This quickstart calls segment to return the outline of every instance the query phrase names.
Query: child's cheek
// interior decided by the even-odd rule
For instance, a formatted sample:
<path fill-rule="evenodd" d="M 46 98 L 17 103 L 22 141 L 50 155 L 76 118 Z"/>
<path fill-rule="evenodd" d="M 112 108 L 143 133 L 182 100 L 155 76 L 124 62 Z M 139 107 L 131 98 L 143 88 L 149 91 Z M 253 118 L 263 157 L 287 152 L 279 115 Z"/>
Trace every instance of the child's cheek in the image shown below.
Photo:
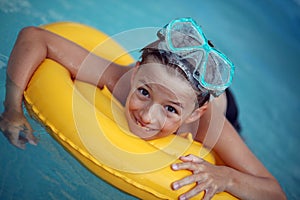
<path fill-rule="evenodd" d="M 132 110 L 136 110 L 143 106 L 143 102 L 142 104 L 141 100 L 139 100 L 135 94 L 132 94 L 129 100 L 129 109 Z"/>
<path fill-rule="evenodd" d="M 180 122 L 174 121 L 169 121 L 167 120 L 162 128 L 161 132 L 162 130 L 162 132 L 166 132 L 169 134 L 167 135 L 175 133 L 178 129 L 180 125 Z"/>

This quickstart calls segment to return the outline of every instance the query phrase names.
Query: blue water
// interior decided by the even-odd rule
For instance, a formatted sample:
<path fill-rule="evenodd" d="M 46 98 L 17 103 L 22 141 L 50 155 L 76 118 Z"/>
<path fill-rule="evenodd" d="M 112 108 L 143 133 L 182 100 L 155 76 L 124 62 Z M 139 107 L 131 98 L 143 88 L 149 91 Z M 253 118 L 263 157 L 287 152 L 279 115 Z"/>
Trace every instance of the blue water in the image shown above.
<path fill-rule="evenodd" d="M 4 101 L 5 72 L 8 58 L 18 32 L 22 27 L 30 25 L 38 25 L 58 21 L 75 21 L 90 25 L 102 30 L 108 34 L 113 35 L 130 29 L 154 26 L 162 26 L 175 17 L 191 16 L 202 25 L 206 34 L 218 48 L 225 52 L 234 62 L 237 68 L 232 88 L 238 102 L 240 110 L 240 119 L 243 128 L 242 135 L 248 145 L 256 155 L 279 181 L 286 193 L 289 199 L 299 199 L 300 193 L 300 157 L 298 149 L 300 142 L 299 136 L 300 88 L 299 84 L 300 72 L 300 0 L 254 0 L 250 1 L 230 0 L 215 0 L 207 1 L 203 0 L 181 1 L 168 0 L 162 1 L 142 1 L 136 0 L 130 1 L 112 0 L 108 1 L 92 0 L 87 1 L 75 0 L 30 1 L 26 0 L 0 0 L 0 102 Z M 28 146 L 25 152 L 10 146 L 2 134 L 0 138 L 0 199 L 132 199 L 134 198 L 105 183 L 83 167 L 59 145 L 35 122 L 30 120 L 40 140 L 38 147 Z M 4 108 L 0 103 L 0 113 Z"/>

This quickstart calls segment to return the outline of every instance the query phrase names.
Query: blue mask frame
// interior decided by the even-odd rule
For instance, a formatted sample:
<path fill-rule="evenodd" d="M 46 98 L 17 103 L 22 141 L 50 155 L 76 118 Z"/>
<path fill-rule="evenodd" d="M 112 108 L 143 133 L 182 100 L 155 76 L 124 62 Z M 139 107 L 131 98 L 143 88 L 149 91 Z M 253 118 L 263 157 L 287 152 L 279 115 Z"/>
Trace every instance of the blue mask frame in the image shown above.
<path fill-rule="evenodd" d="M 177 55 L 176 59 L 170 59 L 176 62 L 172 63 L 175 64 L 182 68 L 185 73 L 187 72 L 186 67 L 184 67 L 178 59 L 191 59 L 195 62 L 195 67 L 192 74 L 193 78 L 203 87 L 197 87 L 202 90 L 203 88 L 210 92 L 214 97 L 218 96 L 222 93 L 231 85 L 234 74 L 235 67 L 231 61 L 221 52 L 210 45 L 201 28 L 192 18 L 180 18 L 172 21 L 157 33 L 161 41 L 159 47 L 162 50 L 168 50 Z M 177 41 L 173 42 L 175 37 Z"/>

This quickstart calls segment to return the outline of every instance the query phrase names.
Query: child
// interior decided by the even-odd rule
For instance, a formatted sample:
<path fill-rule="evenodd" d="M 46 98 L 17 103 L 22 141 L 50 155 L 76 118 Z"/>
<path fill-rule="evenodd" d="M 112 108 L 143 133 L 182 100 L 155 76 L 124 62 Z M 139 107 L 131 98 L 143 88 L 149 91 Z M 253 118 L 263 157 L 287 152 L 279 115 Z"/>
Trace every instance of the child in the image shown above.
<path fill-rule="evenodd" d="M 206 39 L 200 27 L 190 18 L 181 18 L 172 21 L 158 32 L 159 39 L 142 50 L 142 59 L 133 67 L 119 66 L 93 54 L 89 56 L 88 64 L 85 64 L 84 69 L 80 69 L 82 62 L 90 52 L 71 42 L 59 36 L 42 29 L 33 27 L 24 28 L 19 35 L 8 62 L 7 73 L 6 95 L 4 103 L 5 108 L 0 120 L 0 129 L 12 144 L 20 148 L 24 148 L 27 142 L 36 145 L 37 141 L 33 134 L 30 126 L 23 114 L 22 107 L 22 95 L 32 75 L 41 62 L 46 58 L 52 59 L 59 63 L 69 70 L 72 76 L 79 80 L 89 82 L 101 88 L 105 85 L 125 107 L 125 115 L 131 132 L 144 139 L 149 140 L 162 137 L 176 133 L 191 132 L 195 140 L 203 142 L 205 137 L 208 146 L 214 150 L 226 165 L 212 165 L 193 154 L 181 157 L 182 163 L 172 165 L 172 170 L 192 170 L 192 175 L 172 183 L 172 189 L 176 190 L 187 184 L 196 183 L 194 188 L 178 198 L 187 199 L 205 190 L 204 199 L 210 199 L 215 194 L 222 191 L 226 191 L 241 199 L 285 199 L 285 196 L 276 180 L 249 150 L 230 123 L 226 119 L 219 135 L 213 131 L 208 132 L 213 108 L 210 96 L 217 98 L 214 102 L 221 101 L 225 98 L 222 94 L 231 83 L 234 70 L 233 64 L 220 52 L 214 49 Z M 20 132 L 24 133 L 23 137 Z"/>

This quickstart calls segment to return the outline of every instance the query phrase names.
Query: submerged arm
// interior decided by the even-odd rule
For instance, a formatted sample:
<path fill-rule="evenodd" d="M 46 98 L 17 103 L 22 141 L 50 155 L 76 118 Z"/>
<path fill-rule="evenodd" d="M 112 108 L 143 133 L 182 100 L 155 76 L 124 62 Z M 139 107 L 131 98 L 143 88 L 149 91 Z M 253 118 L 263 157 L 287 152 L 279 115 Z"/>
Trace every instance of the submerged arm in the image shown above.
<path fill-rule="evenodd" d="M 226 188 L 226 191 L 237 196 L 242 199 L 285 199 L 285 196 L 278 182 L 249 149 L 237 133 L 230 123 L 226 120 L 220 137 L 214 149 L 215 151 L 220 157 L 228 168 L 227 167 L 228 175 L 228 180 Z"/>

